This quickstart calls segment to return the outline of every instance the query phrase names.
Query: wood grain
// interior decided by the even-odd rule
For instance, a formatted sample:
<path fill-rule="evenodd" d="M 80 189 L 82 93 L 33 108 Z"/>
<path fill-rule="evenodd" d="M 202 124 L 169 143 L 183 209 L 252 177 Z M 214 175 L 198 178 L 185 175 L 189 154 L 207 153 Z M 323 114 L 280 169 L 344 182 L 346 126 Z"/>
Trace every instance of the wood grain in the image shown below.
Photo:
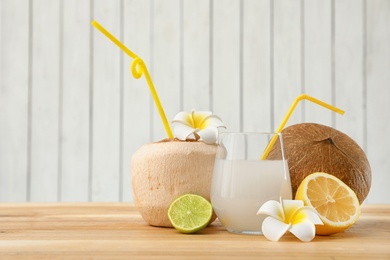
<path fill-rule="evenodd" d="M 308 243 L 301 242 L 290 234 L 285 235 L 279 242 L 272 242 L 267 240 L 262 236 L 239 235 L 228 233 L 221 225 L 218 220 L 202 231 L 196 234 L 182 234 L 171 228 L 160 228 L 147 225 L 141 217 L 133 204 L 121 203 L 80 203 L 76 204 L 43 203 L 39 204 L 0 204 L 0 259 L 59 259 L 67 257 L 74 259 L 176 259 L 204 259 L 265 258 L 290 259 L 295 257 L 301 259 L 390 259 L 390 249 L 388 245 L 390 241 L 390 205 L 363 205 L 361 218 L 348 231 L 330 236 L 318 236 Z"/>

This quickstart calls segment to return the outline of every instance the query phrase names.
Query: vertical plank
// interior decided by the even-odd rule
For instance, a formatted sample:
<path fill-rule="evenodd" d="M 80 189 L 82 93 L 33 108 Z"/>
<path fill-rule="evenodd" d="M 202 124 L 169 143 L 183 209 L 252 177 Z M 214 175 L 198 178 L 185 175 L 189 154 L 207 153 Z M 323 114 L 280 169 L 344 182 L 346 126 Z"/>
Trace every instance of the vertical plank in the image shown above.
<path fill-rule="evenodd" d="M 182 31 L 182 53 L 181 57 L 182 65 L 182 101 L 183 105 L 182 109 L 189 112 L 193 109 L 200 110 L 210 110 L 210 55 L 210 5 L 209 1 L 203 1 L 191 0 L 189 1 L 182 1 L 182 14 L 183 18 Z"/>
<path fill-rule="evenodd" d="M 243 131 L 269 131 L 272 129 L 271 124 L 271 95 L 270 78 L 271 74 L 270 59 L 270 36 L 271 20 L 270 9 L 270 1 L 264 0 L 260 1 L 254 0 L 243 1 L 243 65 L 242 63 L 243 71 Z"/>
<path fill-rule="evenodd" d="M 213 1 L 213 22 L 213 40 L 212 53 L 213 65 L 212 69 L 213 73 L 212 85 L 213 89 L 212 104 L 214 113 L 222 118 L 229 131 L 239 131 L 242 126 L 240 124 L 241 95 L 240 76 L 240 1 L 230 0 L 225 1 Z"/>
<path fill-rule="evenodd" d="M 58 188 L 58 175 L 59 113 L 59 9 L 59 1 L 51 1 L 37 0 L 33 2 L 33 20 L 32 24 L 33 28 L 32 52 L 32 96 L 31 115 L 32 117 L 31 134 L 31 201 L 56 201 Z"/>
<path fill-rule="evenodd" d="M 1 0 L 0 8 L 0 201 L 23 201 L 28 197 L 35 201 L 83 201 L 88 200 L 103 201 L 132 200 L 130 165 L 131 154 L 147 141 L 165 138 L 166 134 L 144 79 L 134 80 L 128 70 L 131 60 L 101 34 L 93 29 L 92 69 L 89 66 L 89 36 L 90 30 L 89 3 L 94 6 L 94 17 L 118 37 L 122 34 L 125 44 L 142 57 L 150 69 L 169 121 L 181 109 L 211 109 L 223 119 L 231 131 L 275 130 L 295 97 L 303 91 L 346 110 L 346 115 L 340 116 L 306 102 L 297 108 L 288 124 L 306 121 L 314 121 L 328 125 L 334 122 L 336 128 L 348 134 L 366 150 L 373 170 L 373 186 L 366 203 L 389 203 L 386 188 L 390 166 L 385 157 L 387 138 L 381 133 L 390 130 L 387 120 L 383 120 L 383 111 L 388 111 L 388 88 L 390 63 L 389 4 L 386 0 L 367 1 L 335 0 L 335 46 L 335 93 L 331 88 L 331 0 L 321 1 L 233 1 L 171 1 L 152 0 L 146 1 L 124 0 L 124 21 L 120 23 L 120 1 L 63 1 L 63 20 L 61 28 L 60 1 L 19 1 Z M 28 61 L 29 26 L 32 28 L 32 61 L 30 85 Z M 364 5 L 367 2 L 366 58 L 364 54 Z M 29 113 L 31 117 L 31 168 L 28 170 L 29 126 Z M 92 92 L 88 89 L 90 68 L 94 74 Z M 31 173 L 30 193 L 27 195 L 27 172 Z M 29 3 L 32 3 L 32 23 L 29 25 Z M 31 111 L 29 112 L 29 87 L 31 86 Z M 88 181 L 93 189 L 88 195 Z M 363 67 L 365 57 L 368 65 Z M 270 67 L 271 58 L 274 66 Z"/>
<path fill-rule="evenodd" d="M 276 130 L 294 100 L 302 91 L 301 66 L 301 24 L 300 20 L 301 14 L 301 1 L 296 0 L 290 1 L 284 1 L 278 0 L 274 2 L 274 42 L 274 76 L 273 95 L 274 125 L 272 130 Z M 288 122 L 288 125 L 302 122 L 302 106 L 298 105 Z"/>
<path fill-rule="evenodd" d="M 89 151 L 89 104 L 90 100 L 89 93 L 89 61 L 90 55 L 89 40 L 89 33 L 91 29 L 89 13 L 90 13 L 90 6 L 88 1 L 67 0 L 63 2 L 63 38 L 62 49 L 58 50 L 62 53 L 62 125 L 61 133 L 62 149 L 60 184 L 60 201 L 88 201 Z"/>
<path fill-rule="evenodd" d="M 305 92 L 310 95 L 330 104 L 333 102 L 332 78 L 332 71 L 331 32 L 331 0 L 322 1 L 316 0 L 314 1 L 304 1 L 304 80 L 303 84 Z M 332 126 L 332 120 L 333 112 L 310 102 L 303 103 L 304 112 L 304 116 L 303 120 L 307 122 L 313 122 L 322 124 Z"/>
<path fill-rule="evenodd" d="M 150 141 L 151 129 L 151 119 L 150 121 L 151 108 L 154 109 L 150 92 L 144 76 L 137 80 L 132 75 L 130 71 L 130 65 L 132 61 L 131 57 L 123 56 L 124 105 L 123 110 L 123 150 L 122 175 L 122 201 L 133 201 L 133 193 L 132 191 L 130 163 L 132 154 L 143 145 Z M 138 55 L 145 63 L 148 69 L 150 69 L 150 18 L 151 9 L 150 1 L 145 1 L 129 0 L 124 2 L 124 44 Z"/>
<path fill-rule="evenodd" d="M 5 202 L 10 202 L 25 201 L 27 197 L 27 171 L 28 133 L 28 61 L 29 55 L 28 51 L 29 35 L 28 29 L 29 9 L 28 1 L 21 1 L 3 0 L 0 4 L 0 114 L 0 201 Z"/>
<path fill-rule="evenodd" d="M 180 7 L 179 0 L 153 0 L 153 13 L 152 36 L 153 38 L 151 68 L 156 90 L 158 93 L 169 123 L 180 110 L 180 35 L 179 37 Z M 152 131 L 153 141 L 157 141 L 168 137 L 167 135 L 159 114 L 153 103 L 153 120 Z"/>
<path fill-rule="evenodd" d="M 93 93 L 92 100 L 93 104 L 92 133 L 92 188 L 91 201 L 115 201 L 119 200 L 119 174 L 120 128 L 120 60 L 121 50 L 110 41 L 96 29 L 93 34 Z M 120 3 L 118 0 L 112 1 L 106 1 L 101 0 L 93 2 L 93 14 L 94 18 L 116 37 L 119 37 L 120 27 Z"/>
<path fill-rule="evenodd" d="M 367 66 L 366 64 L 367 73 L 367 153 L 371 166 L 373 177 L 372 187 L 366 202 L 369 203 L 389 203 L 390 193 L 388 186 L 390 182 L 390 162 L 388 158 L 389 152 L 388 144 L 390 143 L 390 139 L 388 133 L 390 130 L 390 123 L 388 116 L 390 109 L 389 96 L 390 98 L 390 90 L 389 86 L 390 78 L 390 48 L 390 1 L 380 0 L 378 1 L 367 1 Z"/>
<path fill-rule="evenodd" d="M 363 12 L 363 4 L 362 0 L 357 1 L 353 0 L 344 0 L 340 1 L 335 1 L 335 99 L 335 104 L 346 111 L 345 115 L 341 117 L 337 116 L 335 121 L 337 129 L 345 133 L 355 140 L 359 145 L 363 147 L 364 139 L 364 124 L 363 119 L 364 109 L 363 82 L 363 20 L 362 16 Z"/>

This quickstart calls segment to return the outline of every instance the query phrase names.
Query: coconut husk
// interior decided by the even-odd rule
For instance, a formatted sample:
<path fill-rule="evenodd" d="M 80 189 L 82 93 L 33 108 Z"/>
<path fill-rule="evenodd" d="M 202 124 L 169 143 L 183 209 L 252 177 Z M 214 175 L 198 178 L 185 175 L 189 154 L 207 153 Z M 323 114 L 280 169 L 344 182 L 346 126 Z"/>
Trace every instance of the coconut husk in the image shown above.
<path fill-rule="evenodd" d="M 356 194 L 361 204 L 368 195 L 371 185 L 371 170 L 369 162 L 364 152 L 361 148 L 355 141 L 345 134 L 331 127 L 313 123 L 302 123 L 287 127 L 282 131 L 285 156 L 288 160 L 293 194 L 294 198 L 297 189 L 302 180 L 308 175 L 315 172 L 325 172 L 333 175 L 337 177 L 349 186 Z M 274 145 L 267 158 L 276 158 L 281 152 L 278 145 Z"/>
<path fill-rule="evenodd" d="M 131 160 L 132 182 L 135 203 L 137 206 L 141 215 L 148 224 L 155 226 L 172 227 L 167 214 L 168 209 L 171 203 L 179 196 L 190 193 L 199 195 L 210 201 L 211 182 L 217 145 L 209 145 L 199 141 L 182 141 L 175 139 L 167 139 L 159 142 L 146 144 L 134 153 Z M 215 213 L 211 222 L 216 218 Z"/>

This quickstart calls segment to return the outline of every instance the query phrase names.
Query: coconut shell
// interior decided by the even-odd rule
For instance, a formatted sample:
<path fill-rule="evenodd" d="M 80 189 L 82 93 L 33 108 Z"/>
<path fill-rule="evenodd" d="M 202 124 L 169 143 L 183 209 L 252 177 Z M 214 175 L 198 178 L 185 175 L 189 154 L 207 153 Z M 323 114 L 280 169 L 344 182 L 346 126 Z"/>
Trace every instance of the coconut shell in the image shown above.
<path fill-rule="evenodd" d="M 325 172 L 333 175 L 337 177 L 349 186 L 356 194 L 361 204 L 368 195 L 371 185 L 371 170 L 369 162 L 364 152 L 355 141 L 345 134 L 331 127 L 313 123 L 302 123 L 287 127 L 282 131 L 285 156 L 288 160 L 293 196 L 294 198 L 298 187 L 302 180 L 308 175 L 315 172 Z M 274 145 L 267 157 L 271 159 L 281 155 L 279 145 Z"/>
<path fill-rule="evenodd" d="M 141 215 L 148 224 L 155 226 L 172 227 L 167 214 L 170 204 L 179 196 L 190 193 L 199 195 L 210 201 L 210 197 L 211 183 L 217 145 L 209 145 L 199 141 L 181 141 L 174 139 L 153 143 L 145 144 L 133 154 L 131 162 L 132 179 L 132 183 L 135 203 L 138 208 Z M 215 213 L 210 223 L 216 219 Z"/>

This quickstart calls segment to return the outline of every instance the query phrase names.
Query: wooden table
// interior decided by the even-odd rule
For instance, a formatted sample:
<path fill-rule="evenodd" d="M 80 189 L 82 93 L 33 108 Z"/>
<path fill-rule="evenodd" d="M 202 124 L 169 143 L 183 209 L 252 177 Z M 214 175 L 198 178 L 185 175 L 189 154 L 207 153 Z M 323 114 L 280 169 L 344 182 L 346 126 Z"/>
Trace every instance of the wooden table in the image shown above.
<path fill-rule="evenodd" d="M 292 235 L 287 233 L 279 242 L 270 242 L 262 236 L 240 235 L 228 233 L 217 220 L 198 234 L 182 234 L 171 228 L 161 228 L 148 226 L 142 219 L 134 205 L 125 203 L 87 203 L 65 204 L 61 203 L 39 204 L 0 204 L 0 259 L 59 259 L 63 258 L 80 259 L 171 259 L 175 258 L 182 259 L 234 259 L 251 258 L 256 259 L 263 258 L 289 259 L 293 258 L 302 259 L 390 259 L 390 205 L 363 205 L 361 218 L 348 231 L 330 236 L 318 236 L 308 243 L 301 242 Z"/>

